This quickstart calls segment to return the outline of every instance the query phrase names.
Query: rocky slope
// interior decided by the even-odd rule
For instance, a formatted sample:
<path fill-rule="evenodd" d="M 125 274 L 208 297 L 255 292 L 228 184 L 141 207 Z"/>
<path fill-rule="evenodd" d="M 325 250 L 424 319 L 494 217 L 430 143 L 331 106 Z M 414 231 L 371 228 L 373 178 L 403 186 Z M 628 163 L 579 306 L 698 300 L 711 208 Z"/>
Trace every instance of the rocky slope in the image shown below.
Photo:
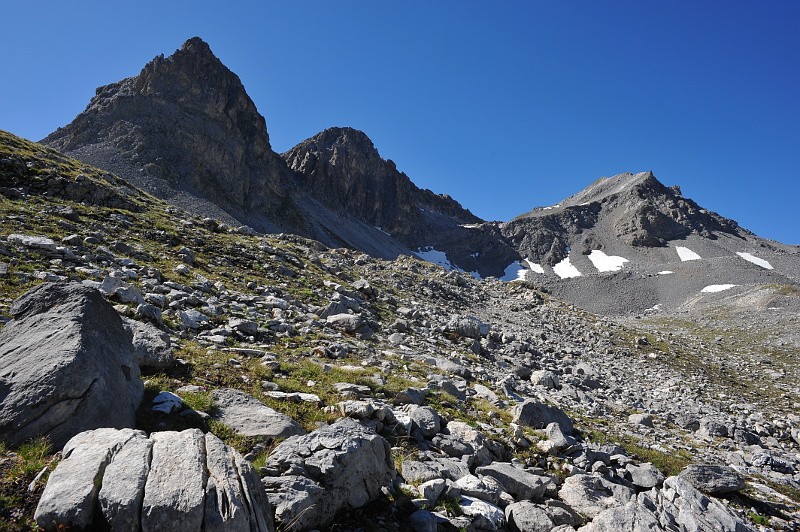
<path fill-rule="evenodd" d="M 800 425 L 796 335 L 797 291 L 788 286 L 750 294 L 749 319 L 757 325 L 746 329 L 706 306 L 683 315 L 653 316 L 621 323 L 582 311 L 524 283 L 481 280 L 408 257 L 387 261 L 293 236 L 260 236 L 187 213 L 140 192 L 114 176 L 4 133 L 0 135 L 0 309 L 3 321 L 37 319 L 12 311 L 10 302 L 43 281 L 93 287 L 126 319 L 146 389 L 133 427 L 151 435 L 102 429 L 107 440 L 158 446 L 160 442 L 194 441 L 199 453 L 154 452 L 139 480 L 154 486 L 143 499 L 105 491 L 105 484 L 67 473 L 75 467 L 108 467 L 115 475 L 148 455 L 95 444 L 93 433 L 78 433 L 63 457 L 45 452 L 41 440 L 0 448 L 0 520 L 15 528 L 31 527 L 36 506 L 43 525 L 71 523 L 76 509 L 100 504 L 102 519 L 181 519 L 211 514 L 222 521 L 258 514 L 230 480 L 238 478 L 224 463 L 240 463 L 239 452 L 262 479 L 263 488 L 247 485 L 253 501 L 266 492 L 268 513 L 256 526 L 267 527 L 272 515 L 286 529 L 489 530 L 627 530 L 638 524 L 654 530 L 724 530 L 789 529 L 800 520 Z M 54 484 L 49 493 L 86 494 L 57 510 L 59 498 L 41 496 L 48 473 Z M 788 308 L 784 331 L 770 326 L 777 306 Z M 96 315 L 64 302 L 76 324 Z M 15 374 L 6 371 L 3 355 L 0 390 L 13 389 Z M 184 472 L 179 483 L 155 481 L 172 470 Z M 38 325 L 9 322 L 3 334 Z M 93 489 L 82 492 L 62 483 L 71 479 Z M 173 495 L 191 506 L 163 506 Z M 210 446 L 224 458 L 211 464 Z M 107 513 L 120 506 L 133 513 Z"/>

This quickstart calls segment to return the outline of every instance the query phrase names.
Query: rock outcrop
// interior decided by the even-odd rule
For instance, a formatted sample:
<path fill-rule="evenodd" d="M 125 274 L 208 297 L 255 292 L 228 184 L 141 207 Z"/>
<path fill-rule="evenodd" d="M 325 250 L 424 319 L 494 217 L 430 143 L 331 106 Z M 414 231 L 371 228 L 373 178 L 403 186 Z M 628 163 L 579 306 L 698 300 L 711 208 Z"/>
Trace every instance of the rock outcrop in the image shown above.
<path fill-rule="evenodd" d="M 388 442 L 361 423 L 352 419 L 344 418 L 329 426 L 305 435 L 289 438 L 277 446 L 268 459 L 265 469 L 268 475 L 263 478 L 270 501 L 276 508 L 276 520 L 288 530 L 303 530 L 324 525 L 330 521 L 338 511 L 347 508 L 358 508 L 379 497 L 383 487 L 391 486 L 395 471 Z"/>
<path fill-rule="evenodd" d="M 136 410 L 142 398 L 143 386 L 131 342 L 131 334 L 126 331 L 118 314 L 99 292 L 76 283 L 45 283 L 33 289 L 14 302 L 11 308 L 13 320 L 0 331 L 0 439 L 10 444 L 18 444 L 36 436 L 47 435 L 57 449 L 73 436 L 86 430 L 102 427 L 122 428 L 134 426 Z"/>
<path fill-rule="evenodd" d="M 132 531 L 165 530 L 197 531 L 204 530 L 269 532 L 273 530 L 271 509 L 262 485 L 249 463 L 215 436 L 192 429 L 179 432 L 156 432 L 148 439 L 144 432 L 128 429 L 98 429 L 78 434 L 64 446 L 63 458 L 49 478 L 35 514 L 36 523 L 47 530 L 95 528 Z"/>

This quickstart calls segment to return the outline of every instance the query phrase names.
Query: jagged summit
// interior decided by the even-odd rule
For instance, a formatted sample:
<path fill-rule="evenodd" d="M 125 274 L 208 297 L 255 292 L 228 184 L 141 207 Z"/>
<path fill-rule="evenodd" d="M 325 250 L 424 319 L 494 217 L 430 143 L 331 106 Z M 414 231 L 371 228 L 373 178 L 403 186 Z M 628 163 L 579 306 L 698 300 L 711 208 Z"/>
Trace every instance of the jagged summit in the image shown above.
<path fill-rule="evenodd" d="M 186 201 L 190 206 L 202 198 L 234 219 L 244 213 L 253 227 L 265 230 L 272 228 L 266 215 L 292 212 L 288 192 L 291 188 L 290 175 L 281 159 L 271 150 L 265 120 L 247 94 L 239 78 L 222 64 L 203 40 L 194 36 L 170 57 L 158 56 L 147 64 L 138 75 L 99 88 L 87 107 L 74 121 L 45 138 L 43 143 L 99 166 L 111 169 L 157 195 L 172 199 L 181 197 L 181 193 L 191 195 Z M 303 224 L 295 224 L 294 229 L 301 230 Z"/>
<path fill-rule="evenodd" d="M 336 127 L 327 129 L 304 141 L 282 155 L 289 167 L 300 175 L 313 195 L 328 206 L 345 210 L 395 236 L 410 246 L 419 245 L 420 237 L 424 237 L 431 225 L 454 225 L 476 223 L 480 220 L 450 197 L 419 188 L 403 173 L 398 170 L 394 162 L 382 158 L 372 142 L 364 132 L 348 127 Z"/>

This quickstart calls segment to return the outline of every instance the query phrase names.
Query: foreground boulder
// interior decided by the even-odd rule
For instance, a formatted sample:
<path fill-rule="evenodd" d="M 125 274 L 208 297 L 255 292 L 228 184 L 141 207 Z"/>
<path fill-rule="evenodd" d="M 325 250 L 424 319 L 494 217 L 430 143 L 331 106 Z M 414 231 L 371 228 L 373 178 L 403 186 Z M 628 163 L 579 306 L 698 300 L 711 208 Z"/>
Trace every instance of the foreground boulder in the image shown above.
<path fill-rule="evenodd" d="M 40 435 L 47 435 L 58 450 L 73 436 L 86 430 L 102 427 L 122 428 L 134 426 L 135 413 L 143 394 L 143 385 L 133 351 L 130 333 L 125 330 L 121 318 L 98 291 L 78 284 L 45 283 L 33 289 L 14 302 L 11 307 L 12 320 L 0 332 L 0 440 L 14 445 Z"/>
<path fill-rule="evenodd" d="M 64 447 L 63 458 L 50 477 L 35 513 L 36 524 L 48 530 L 95 528 L 132 531 L 145 530 L 168 530 L 195 531 L 206 530 L 273 531 L 271 508 L 262 485 L 251 465 L 215 436 L 192 429 L 180 432 L 155 432 L 149 438 L 141 431 L 129 429 L 118 430 L 105 428 L 81 433 L 70 440 Z"/>
<path fill-rule="evenodd" d="M 322 526 L 331 521 L 338 511 L 345 508 L 358 508 L 380 497 L 382 487 L 390 486 L 396 473 L 390 454 L 390 447 L 387 441 L 356 420 L 344 418 L 331 425 L 302 436 L 292 437 L 279 444 L 268 459 L 265 469 L 268 475 L 263 478 L 270 502 L 275 506 L 275 518 L 287 530 L 302 530 Z"/>

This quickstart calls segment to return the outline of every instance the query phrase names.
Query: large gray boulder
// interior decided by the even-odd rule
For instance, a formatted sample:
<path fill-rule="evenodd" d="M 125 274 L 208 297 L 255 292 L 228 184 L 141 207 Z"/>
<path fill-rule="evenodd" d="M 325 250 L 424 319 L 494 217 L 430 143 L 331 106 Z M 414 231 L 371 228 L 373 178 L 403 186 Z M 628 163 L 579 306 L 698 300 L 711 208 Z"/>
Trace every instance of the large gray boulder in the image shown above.
<path fill-rule="evenodd" d="M 268 438 L 285 438 L 290 436 L 306 434 L 304 429 L 290 417 L 278 412 L 262 403 L 250 395 L 235 389 L 216 389 L 212 393 L 215 409 L 212 418 L 229 426 L 241 435 Z"/>
<path fill-rule="evenodd" d="M 573 431 L 573 424 L 571 420 L 562 410 L 557 407 L 529 398 L 513 407 L 511 413 L 513 417 L 513 422 L 537 429 L 544 429 L 551 423 L 557 423 L 565 435 L 570 435 Z"/>
<path fill-rule="evenodd" d="M 549 532 L 556 526 L 544 508 L 529 501 L 521 501 L 510 504 L 505 508 L 505 514 L 507 522 L 520 532 Z"/>
<path fill-rule="evenodd" d="M 0 332 L 0 439 L 13 445 L 41 435 L 47 435 L 58 450 L 71 438 L 82 431 L 103 427 L 122 428 L 135 426 L 135 413 L 144 392 L 138 365 L 134 357 L 130 333 L 125 330 L 121 318 L 99 292 L 76 283 L 65 284 L 45 283 L 33 289 L 14 302 L 11 307 L 12 320 Z"/>
<path fill-rule="evenodd" d="M 701 491 L 712 495 L 728 493 L 738 491 L 744 488 L 745 484 L 741 475 L 731 467 L 710 465 L 690 465 L 683 470 L 678 476 L 682 479 L 688 481 L 692 486 Z"/>
<path fill-rule="evenodd" d="M 47 530 L 77 529 L 92 528 L 130 531 L 169 530 L 192 531 L 273 531 L 271 508 L 259 478 L 249 463 L 215 436 L 192 429 L 180 432 L 155 432 L 148 438 L 142 431 L 103 428 L 81 433 L 70 440 L 64 447 L 64 458 L 50 476 L 35 513 L 36 523 Z"/>
<path fill-rule="evenodd" d="M 476 468 L 476 474 L 493 478 L 509 493 L 519 500 L 524 500 L 537 501 L 541 499 L 545 491 L 550 480 L 549 477 L 537 475 L 516 467 L 509 463 L 496 462 L 489 465 Z"/>
<path fill-rule="evenodd" d="M 623 505 L 629 502 L 634 495 L 634 490 L 625 486 L 613 483 L 595 474 L 579 474 L 566 478 L 558 493 L 559 499 L 584 516 L 591 519 L 607 509 Z"/>
<path fill-rule="evenodd" d="M 302 436 L 291 437 L 277 446 L 267 461 L 265 483 L 270 501 L 275 505 L 276 518 L 286 530 L 304 530 L 325 525 L 343 508 L 359 508 L 379 497 L 383 487 L 391 485 L 395 475 L 395 469 L 390 454 L 390 447 L 387 441 L 366 426 L 351 418 L 344 418 L 331 425 Z"/>

